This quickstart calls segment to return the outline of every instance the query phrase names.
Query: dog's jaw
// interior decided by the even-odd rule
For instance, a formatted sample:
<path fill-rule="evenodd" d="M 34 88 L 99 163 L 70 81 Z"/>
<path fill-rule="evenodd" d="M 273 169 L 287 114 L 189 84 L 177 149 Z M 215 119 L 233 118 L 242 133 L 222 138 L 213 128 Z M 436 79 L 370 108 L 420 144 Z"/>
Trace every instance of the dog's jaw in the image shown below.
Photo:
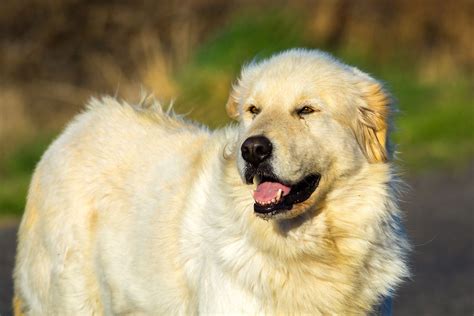
<path fill-rule="evenodd" d="M 320 174 L 312 174 L 305 176 L 299 181 L 292 183 L 283 180 L 274 173 L 272 168 L 265 163 L 261 168 L 256 169 L 248 165 L 245 171 L 245 178 L 247 182 L 253 183 L 255 190 L 253 191 L 254 205 L 254 212 L 256 216 L 266 219 L 281 218 L 290 218 L 298 215 L 302 213 L 301 209 L 307 209 L 308 203 L 303 203 L 312 197 L 317 189 L 321 178 Z"/>

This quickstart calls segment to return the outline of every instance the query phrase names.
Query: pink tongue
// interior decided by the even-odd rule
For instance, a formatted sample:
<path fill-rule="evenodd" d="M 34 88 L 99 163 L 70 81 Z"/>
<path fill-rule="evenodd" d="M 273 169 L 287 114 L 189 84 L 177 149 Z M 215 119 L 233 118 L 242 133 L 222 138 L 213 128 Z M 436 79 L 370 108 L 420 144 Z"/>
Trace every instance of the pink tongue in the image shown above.
<path fill-rule="evenodd" d="M 282 190 L 282 196 L 286 195 L 290 192 L 290 188 L 280 183 L 274 182 L 265 182 L 258 185 L 256 190 L 254 191 L 253 196 L 256 201 L 262 202 L 266 202 L 270 201 L 277 196 L 279 188 L 280 189 Z"/>

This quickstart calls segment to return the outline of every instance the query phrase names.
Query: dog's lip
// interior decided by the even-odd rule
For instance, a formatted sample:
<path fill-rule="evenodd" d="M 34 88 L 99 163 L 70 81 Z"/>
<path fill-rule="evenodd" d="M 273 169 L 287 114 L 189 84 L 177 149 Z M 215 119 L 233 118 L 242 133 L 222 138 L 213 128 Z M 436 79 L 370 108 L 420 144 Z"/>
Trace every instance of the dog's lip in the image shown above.
<path fill-rule="evenodd" d="M 263 182 L 267 181 L 285 184 L 291 188 L 290 192 L 279 200 L 279 202 L 262 205 L 257 202 L 254 203 L 254 209 L 255 213 L 266 216 L 271 216 L 285 212 L 290 211 L 294 205 L 306 201 L 318 187 L 321 176 L 318 174 L 312 174 L 307 176 L 295 184 L 286 184 L 278 179 L 273 177 L 264 175 L 260 177 L 260 181 Z"/>

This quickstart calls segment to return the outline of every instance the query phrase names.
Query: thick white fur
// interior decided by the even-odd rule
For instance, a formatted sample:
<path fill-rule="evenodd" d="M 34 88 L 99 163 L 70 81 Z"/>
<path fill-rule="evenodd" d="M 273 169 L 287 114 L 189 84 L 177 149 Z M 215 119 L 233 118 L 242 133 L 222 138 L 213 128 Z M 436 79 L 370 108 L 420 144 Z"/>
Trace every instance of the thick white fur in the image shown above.
<path fill-rule="evenodd" d="M 228 105 L 229 112 L 240 121 L 240 126 L 211 131 L 162 112 L 159 106 L 132 106 L 111 98 L 91 101 L 87 110 L 76 118 L 46 152 L 37 167 L 31 183 L 26 210 L 21 223 L 15 272 L 15 308 L 17 314 L 40 315 L 73 315 L 130 314 L 134 315 L 215 314 L 367 314 L 385 297 L 390 296 L 397 285 L 408 274 L 404 259 L 408 244 L 402 231 L 397 204 L 397 181 L 389 160 L 373 161 L 362 146 L 359 131 L 357 108 L 366 108 L 366 84 L 376 83 L 372 78 L 317 51 L 291 50 L 263 62 L 249 65 L 244 71 Z M 263 133 L 271 139 L 275 147 L 273 164 L 277 175 L 289 181 L 296 181 L 309 172 L 322 173 L 321 183 L 313 196 L 293 213 L 265 220 L 256 216 L 253 211 L 252 186 L 244 184 L 242 177 L 244 166 L 238 149 L 246 137 Z M 320 111 L 301 118 L 292 111 L 303 103 L 316 107 Z M 245 112 L 250 99 L 263 110 L 256 117 Z"/>

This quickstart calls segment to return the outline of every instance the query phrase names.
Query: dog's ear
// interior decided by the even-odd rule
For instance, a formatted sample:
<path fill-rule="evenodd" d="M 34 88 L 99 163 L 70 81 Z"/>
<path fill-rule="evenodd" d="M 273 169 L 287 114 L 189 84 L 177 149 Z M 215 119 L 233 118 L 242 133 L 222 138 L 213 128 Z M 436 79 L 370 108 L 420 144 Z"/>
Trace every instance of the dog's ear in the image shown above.
<path fill-rule="evenodd" d="M 239 119 L 238 98 L 238 94 L 235 86 L 233 86 L 230 92 L 228 100 L 226 104 L 226 111 L 228 115 L 231 119 L 237 120 Z"/>
<path fill-rule="evenodd" d="M 385 162 L 389 160 L 388 138 L 389 121 L 392 103 L 392 99 L 389 93 L 384 89 L 382 85 L 374 80 L 364 81 L 359 83 L 362 92 L 363 102 L 358 106 L 357 131 L 357 137 L 360 145 L 369 162 L 374 163 L 381 162 Z"/>

